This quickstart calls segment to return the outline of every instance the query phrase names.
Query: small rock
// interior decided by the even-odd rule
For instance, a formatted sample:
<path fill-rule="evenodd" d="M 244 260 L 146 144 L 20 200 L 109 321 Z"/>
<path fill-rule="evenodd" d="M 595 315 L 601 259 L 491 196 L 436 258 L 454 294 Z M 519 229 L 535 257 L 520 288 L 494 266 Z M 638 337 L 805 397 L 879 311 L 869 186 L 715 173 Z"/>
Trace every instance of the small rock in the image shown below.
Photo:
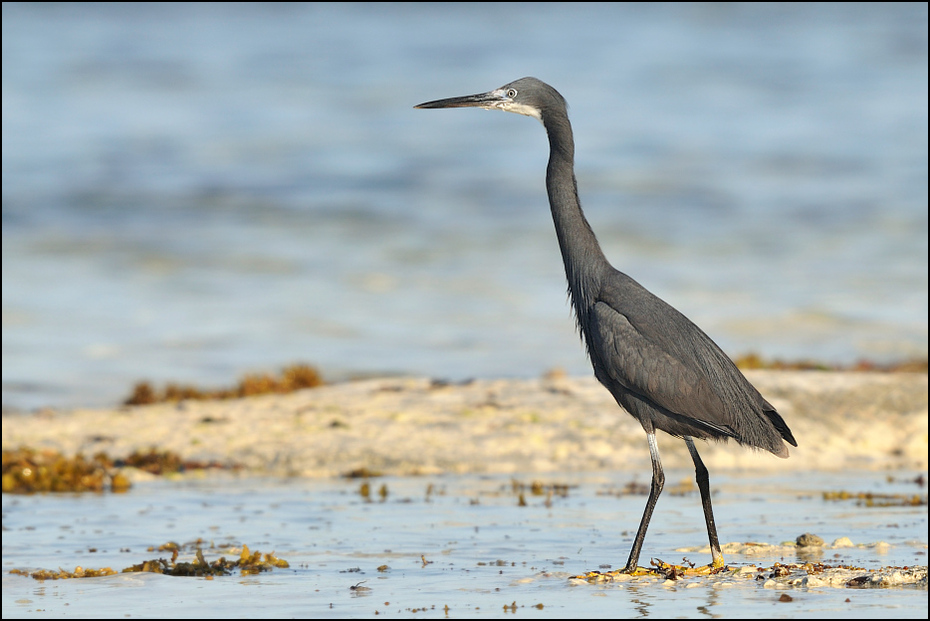
<path fill-rule="evenodd" d="M 850 548 L 855 546 L 851 540 L 847 537 L 842 537 L 835 540 L 832 545 L 833 548 Z"/>
<path fill-rule="evenodd" d="M 824 546 L 824 540 L 818 536 L 810 533 L 806 533 L 799 536 L 796 541 L 797 547 L 807 547 Z"/>

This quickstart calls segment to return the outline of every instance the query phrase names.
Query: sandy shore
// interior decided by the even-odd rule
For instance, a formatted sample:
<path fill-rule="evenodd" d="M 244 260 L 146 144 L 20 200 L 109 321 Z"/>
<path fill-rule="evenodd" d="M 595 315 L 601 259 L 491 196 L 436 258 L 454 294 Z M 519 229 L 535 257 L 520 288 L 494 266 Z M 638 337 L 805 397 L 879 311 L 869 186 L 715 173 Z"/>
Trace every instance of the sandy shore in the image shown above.
<path fill-rule="evenodd" d="M 644 433 L 638 422 L 618 408 L 608 393 L 592 378 L 560 378 L 527 380 L 479 380 L 463 385 L 441 385 L 424 378 L 386 378 L 336 384 L 294 393 L 227 401 L 195 401 L 113 409 L 2 415 L 2 447 L 53 448 L 67 454 L 105 451 L 115 458 L 152 447 L 175 451 L 184 458 L 237 463 L 254 472 L 318 477 L 337 476 L 362 467 L 385 474 L 490 473 L 554 473 L 631 469 L 648 475 L 649 459 Z M 698 444 L 709 469 L 755 469 L 802 472 L 812 469 L 928 469 L 928 378 L 927 374 L 788 371 L 747 371 L 747 376 L 786 419 L 799 443 L 787 461 L 731 444 Z M 660 433 L 659 445 L 666 468 L 691 468 L 684 442 Z"/>

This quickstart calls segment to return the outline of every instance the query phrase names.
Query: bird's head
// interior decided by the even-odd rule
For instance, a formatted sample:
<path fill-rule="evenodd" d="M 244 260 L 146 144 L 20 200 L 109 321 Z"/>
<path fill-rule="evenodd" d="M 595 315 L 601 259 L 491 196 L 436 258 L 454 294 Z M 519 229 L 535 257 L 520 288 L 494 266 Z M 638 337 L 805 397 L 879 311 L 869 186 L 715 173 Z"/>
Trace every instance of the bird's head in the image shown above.
<path fill-rule="evenodd" d="M 489 109 L 497 109 L 533 117 L 541 121 L 545 113 L 559 108 L 564 114 L 566 107 L 565 101 L 557 91 L 547 84 L 533 77 L 525 77 L 504 85 L 497 89 L 485 93 L 444 99 L 418 104 L 415 108 L 424 109 L 437 108 L 474 107 Z"/>

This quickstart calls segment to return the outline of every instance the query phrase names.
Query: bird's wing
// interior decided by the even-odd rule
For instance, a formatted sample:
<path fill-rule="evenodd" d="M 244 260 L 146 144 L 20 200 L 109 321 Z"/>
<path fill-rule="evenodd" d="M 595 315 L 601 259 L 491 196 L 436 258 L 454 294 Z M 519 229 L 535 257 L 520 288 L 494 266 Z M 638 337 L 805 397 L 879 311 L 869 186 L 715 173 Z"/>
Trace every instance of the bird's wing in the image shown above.
<path fill-rule="evenodd" d="M 626 389 L 667 411 L 686 418 L 699 425 L 729 436 L 736 436 L 724 404 L 700 366 L 670 345 L 669 339 L 674 332 L 674 325 L 667 326 L 669 334 L 649 334 L 635 326 L 628 317 L 603 301 L 595 303 L 592 315 L 592 330 L 590 346 L 596 350 L 594 354 L 603 364 L 603 371 Z"/>

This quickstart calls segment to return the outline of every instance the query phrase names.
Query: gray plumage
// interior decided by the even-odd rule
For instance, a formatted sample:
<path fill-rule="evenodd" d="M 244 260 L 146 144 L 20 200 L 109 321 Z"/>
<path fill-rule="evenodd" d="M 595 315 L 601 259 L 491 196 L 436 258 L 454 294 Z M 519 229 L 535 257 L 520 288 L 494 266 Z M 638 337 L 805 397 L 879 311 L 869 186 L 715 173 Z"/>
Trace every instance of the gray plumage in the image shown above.
<path fill-rule="evenodd" d="M 665 480 L 654 435 L 657 429 L 685 440 L 694 461 L 712 550 L 714 568 L 723 566 L 712 513 L 707 472 L 691 439 L 734 440 L 743 445 L 765 450 L 785 459 L 789 453 L 783 441 L 798 446 L 790 430 L 779 414 L 746 379 L 724 352 L 701 330 L 677 310 L 610 265 L 582 211 L 574 173 L 574 143 L 565 100 L 553 87 L 528 76 L 486 93 L 427 102 L 416 108 L 477 107 L 515 112 L 539 119 L 547 131 L 550 147 L 546 185 L 576 321 L 597 377 L 626 411 L 639 420 L 647 434 L 653 466 L 653 477 L 650 497 L 625 570 L 635 571 L 648 523 Z"/>

